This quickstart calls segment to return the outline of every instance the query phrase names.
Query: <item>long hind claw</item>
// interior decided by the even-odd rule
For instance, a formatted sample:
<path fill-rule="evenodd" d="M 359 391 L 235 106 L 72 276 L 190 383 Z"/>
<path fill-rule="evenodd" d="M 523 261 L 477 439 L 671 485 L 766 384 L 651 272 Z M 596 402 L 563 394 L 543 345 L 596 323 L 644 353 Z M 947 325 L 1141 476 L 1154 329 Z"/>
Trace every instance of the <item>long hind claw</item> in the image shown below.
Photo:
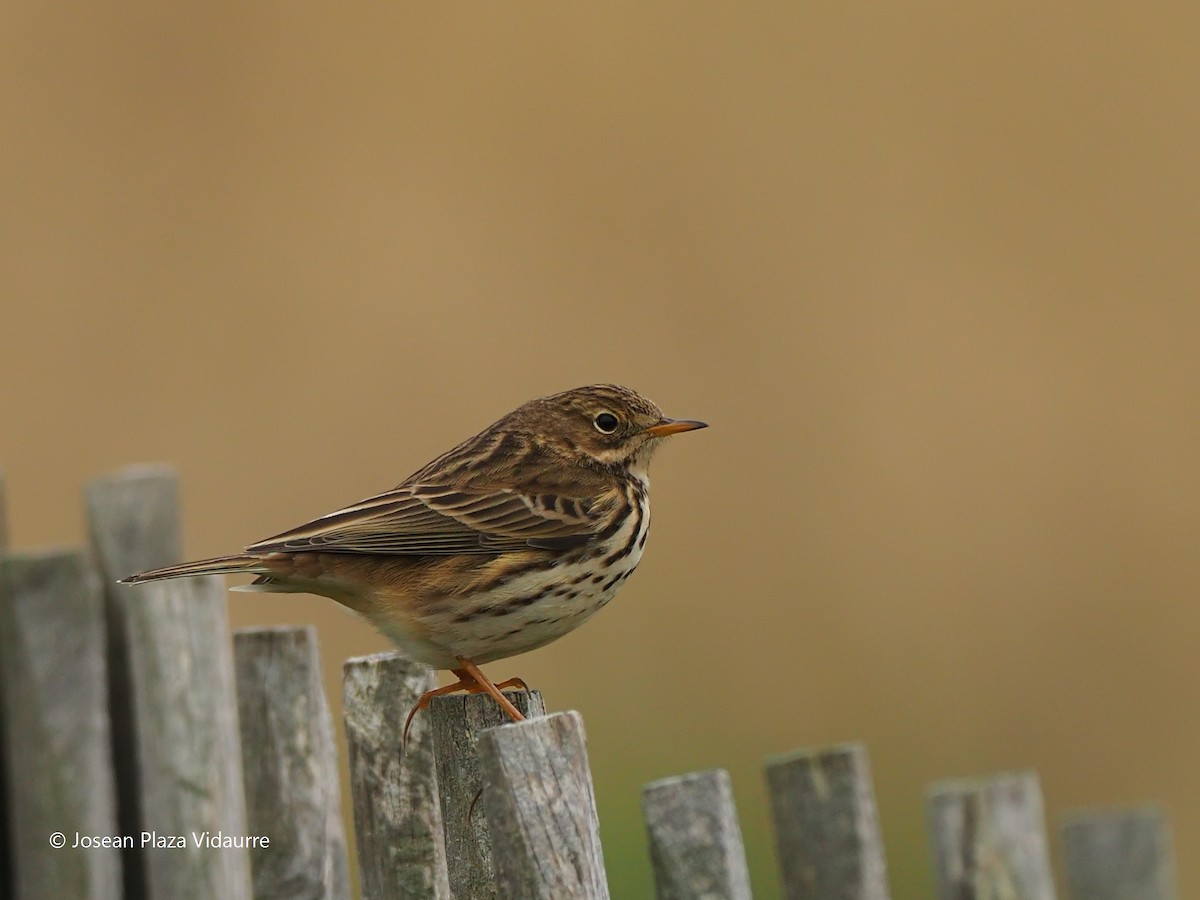
<path fill-rule="evenodd" d="M 402 738 L 402 748 L 406 748 L 411 725 L 417 713 L 428 707 L 433 698 L 462 691 L 470 694 L 481 693 L 488 693 L 508 715 L 514 721 L 522 721 L 526 718 L 501 692 L 501 688 L 514 687 L 528 691 L 526 683 L 521 678 L 511 678 L 497 685 L 488 680 L 475 664 L 463 658 L 458 659 L 463 668 L 451 669 L 459 680 L 453 684 L 429 691 L 422 695 L 406 717 Z"/>

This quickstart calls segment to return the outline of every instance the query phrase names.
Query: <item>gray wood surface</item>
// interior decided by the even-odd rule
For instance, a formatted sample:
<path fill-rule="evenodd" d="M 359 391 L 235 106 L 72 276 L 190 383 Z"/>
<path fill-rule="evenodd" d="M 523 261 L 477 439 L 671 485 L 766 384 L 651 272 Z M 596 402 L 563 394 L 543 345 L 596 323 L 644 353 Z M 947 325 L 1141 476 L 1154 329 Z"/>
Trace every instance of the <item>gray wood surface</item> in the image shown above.
<path fill-rule="evenodd" d="M 12 897 L 14 893 L 8 821 L 10 817 L 8 801 L 5 722 L 3 701 L 0 701 L 0 897 Z M 8 550 L 7 505 L 4 472 L 0 469 L 0 557 Z M 3 698 L 3 666 L 0 664 L 0 698 Z"/>
<path fill-rule="evenodd" d="M 662 779 L 646 785 L 643 791 L 643 810 L 647 829 L 657 895 L 662 900 L 749 900 L 751 892 L 744 848 L 729 776 L 725 770 L 713 770 Z"/>
<path fill-rule="evenodd" d="M 339 773 L 332 721 L 324 692 L 315 627 L 242 628 L 233 636 L 248 832 L 269 837 L 269 844 L 249 849 L 254 896 L 258 900 L 350 900 L 346 841 L 342 817 Z"/>
<path fill-rule="evenodd" d="M 427 712 L 415 718 L 406 748 L 401 746 L 405 718 L 422 694 L 436 686 L 435 672 L 394 652 L 349 659 L 344 666 L 344 716 L 349 755 L 350 778 L 362 896 L 364 900 L 403 900 L 408 897 L 447 900 L 450 896 L 430 722 Z"/>
<path fill-rule="evenodd" d="M 2 667 L 5 755 L 12 772 L 9 797 L 15 885 L 11 896 L 25 900 L 66 897 L 82 900 L 115 900 L 122 897 L 120 851 L 111 847 L 75 847 L 77 835 L 99 838 L 119 836 L 112 757 L 105 661 L 105 633 L 101 583 L 82 550 L 0 556 L 0 663 Z M 55 832 L 65 841 L 61 850 L 50 845 Z"/>
<path fill-rule="evenodd" d="M 126 719 L 113 721 L 125 731 L 116 735 L 122 808 L 121 828 L 126 833 L 153 832 L 157 838 L 183 838 L 183 848 L 151 846 L 137 854 L 134 871 L 126 864 L 126 896 L 154 900 L 206 900 L 213 897 L 235 900 L 251 897 L 249 859 L 245 849 L 214 849 L 206 842 L 216 835 L 241 836 L 247 834 L 232 656 L 223 579 L 217 576 L 118 586 L 115 578 L 179 560 L 178 489 L 176 476 L 164 467 L 138 467 L 93 481 L 87 489 L 89 528 L 106 585 L 110 649 L 117 651 L 112 694 L 114 709 L 126 712 Z"/>
<path fill-rule="evenodd" d="M 765 768 L 783 884 L 783 895 L 790 900 L 885 900 L 889 897 L 885 860 L 867 752 L 862 744 L 850 743 L 827 748 L 806 750 L 769 759 Z"/>
<path fill-rule="evenodd" d="M 1047 851 L 1041 790 L 1036 773 L 1028 771 L 967 780 L 946 780 L 932 785 L 928 797 L 928 810 L 939 896 L 942 900 L 978 900 L 1011 897 L 1023 900 L 1053 900 L 1055 895 Z"/>
<path fill-rule="evenodd" d="M 1068 892 L 1072 900 L 1176 900 L 1174 861 L 1170 828 L 1161 809 L 1150 807 L 1133 809 L 1089 810 L 1072 814 L 1064 820 L 1061 829 L 1065 873 Z"/>
<path fill-rule="evenodd" d="M 179 518 L 179 481 L 170 466 L 141 464 L 92 481 L 85 491 L 90 538 L 104 587 L 108 643 L 108 680 L 120 827 L 123 834 L 140 834 L 143 828 L 138 787 L 140 779 L 132 691 L 123 607 L 113 582 L 136 571 L 181 562 L 182 552 Z M 123 870 L 126 896 L 132 900 L 147 898 L 145 862 L 140 851 L 126 852 Z"/>
<path fill-rule="evenodd" d="M 484 694 L 467 695 L 457 694 L 434 699 L 429 709 L 418 713 L 418 719 L 427 716 L 431 724 L 451 896 L 459 900 L 487 900 L 496 896 L 495 881 L 489 827 L 480 804 L 482 785 L 479 767 L 478 736 L 481 731 L 511 721 L 492 698 Z M 525 716 L 540 716 L 546 713 L 540 692 L 506 691 L 506 695 Z"/>
<path fill-rule="evenodd" d="M 85 490 L 90 534 L 101 571 L 108 582 L 148 569 L 182 562 L 182 548 L 178 475 L 170 466 L 148 464 L 129 467 L 91 481 Z"/>
<path fill-rule="evenodd" d="M 501 900 L 554 900 L 561 897 L 606 900 L 609 896 L 582 719 L 577 712 L 567 711 L 486 730 L 479 737 L 480 768 L 483 779 L 483 810 L 490 829 L 497 893 Z"/>

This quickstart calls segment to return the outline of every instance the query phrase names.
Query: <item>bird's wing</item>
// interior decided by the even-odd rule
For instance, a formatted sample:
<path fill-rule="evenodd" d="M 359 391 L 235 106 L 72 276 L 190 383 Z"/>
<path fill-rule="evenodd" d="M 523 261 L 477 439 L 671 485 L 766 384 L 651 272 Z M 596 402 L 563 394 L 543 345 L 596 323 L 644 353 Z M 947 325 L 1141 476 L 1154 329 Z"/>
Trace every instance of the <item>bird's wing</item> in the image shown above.
<path fill-rule="evenodd" d="M 406 484 L 245 548 L 248 553 L 315 551 L 378 554 L 437 555 L 468 553 L 492 553 L 533 548 L 564 549 L 583 544 L 594 536 L 607 511 L 604 504 L 597 505 L 585 499 L 549 493 L 527 494 L 504 488 L 461 487 L 432 484 Z"/>

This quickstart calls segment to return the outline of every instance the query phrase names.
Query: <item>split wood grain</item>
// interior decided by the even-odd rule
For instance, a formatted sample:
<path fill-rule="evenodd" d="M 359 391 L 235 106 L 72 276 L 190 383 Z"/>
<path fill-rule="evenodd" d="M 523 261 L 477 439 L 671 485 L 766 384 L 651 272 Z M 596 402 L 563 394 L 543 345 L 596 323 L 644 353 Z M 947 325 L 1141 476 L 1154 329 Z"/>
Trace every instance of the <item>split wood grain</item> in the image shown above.
<path fill-rule="evenodd" d="M 643 788 L 643 811 L 647 829 L 658 900 L 750 900 L 751 892 L 744 848 L 729 776 L 725 770 L 712 770 L 657 780 Z"/>
<path fill-rule="evenodd" d="M 481 731 L 509 722 L 509 718 L 491 698 L 485 694 L 461 695 L 434 697 L 429 709 L 417 714 L 417 719 L 428 715 L 432 730 L 450 893 L 455 900 L 488 900 L 497 896 L 489 825 L 479 804 L 483 785 L 480 772 L 478 742 Z M 545 708 L 539 691 L 505 691 L 507 695 L 521 713 L 529 717 L 545 715 Z"/>
<path fill-rule="evenodd" d="M 401 900 L 418 897 L 433 900 L 450 900 L 449 886 L 431 726 L 427 711 L 415 717 L 406 747 L 401 742 L 406 715 L 424 693 L 437 686 L 433 671 L 394 652 L 350 659 L 344 665 L 344 712 L 362 900 Z"/>
<path fill-rule="evenodd" d="M 480 771 L 483 781 L 483 809 L 490 830 L 497 896 L 501 900 L 553 900 L 568 897 L 583 900 L 606 900 L 609 896 L 582 719 L 578 712 L 568 711 L 492 728 L 479 734 Z"/>
<path fill-rule="evenodd" d="M 806 750 L 768 760 L 766 772 L 785 898 L 796 900 L 885 900 L 889 897 L 884 854 L 868 757 L 863 744 L 849 743 L 829 748 Z"/>
<path fill-rule="evenodd" d="M 183 837 L 183 848 L 151 846 L 136 855 L 137 870 L 126 869 L 126 895 L 149 900 L 249 900 L 251 893 L 249 858 L 245 849 L 216 849 L 203 845 L 207 835 L 247 835 L 233 665 L 223 579 L 217 576 L 118 586 L 116 578 L 180 560 L 178 480 L 170 468 L 134 467 L 93 481 L 87 488 L 89 531 L 106 585 L 114 709 L 126 712 L 124 719 L 114 719 L 123 833 Z"/>
<path fill-rule="evenodd" d="M 12 896 L 21 900 L 68 897 L 84 900 L 115 900 L 123 896 L 119 848 L 75 846 L 78 836 L 111 838 L 119 833 L 113 770 L 106 669 L 106 642 L 102 591 L 99 580 L 83 551 L 68 550 L 0 556 L 0 663 L 2 667 L 5 756 L 12 773 L 8 798 L 13 855 Z"/>
<path fill-rule="evenodd" d="M 285 900 L 292 897 L 308 900 L 350 900 L 346 839 L 342 822 L 339 771 L 331 716 L 323 688 L 316 630 L 310 627 L 245 628 L 234 633 L 234 650 L 248 833 L 269 838 L 269 844 L 249 849 L 255 900 Z"/>
<path fill-rule="evenodd" d="M 1040 784 L 1034 771 L 1000 774 L 980 779 L 940 781 L 931 787 L 928 797 L 928 810 L 939 898 L 943 900 L 988 900 L 999 897 L 1018 897 L 1024 900 L 1054 900 L 1055 894 L 1048 856 Z"/>

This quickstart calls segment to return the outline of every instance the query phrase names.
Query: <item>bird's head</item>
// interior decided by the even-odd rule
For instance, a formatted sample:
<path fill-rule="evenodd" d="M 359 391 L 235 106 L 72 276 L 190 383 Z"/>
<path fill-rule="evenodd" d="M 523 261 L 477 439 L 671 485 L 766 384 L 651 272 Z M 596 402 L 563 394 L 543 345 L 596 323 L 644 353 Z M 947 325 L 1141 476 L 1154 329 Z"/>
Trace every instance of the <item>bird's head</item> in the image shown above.
<path fill-rule="evenodd" d="M 706 427 L 704 421 L 668 419 L 656 404 L 627 388 L 610 384 L 596 384 L 577 388 L 531 401 L 512 413 L 511 417 L 521 429 L 536 435 L 545 446 L 560 455 L 609 467 L 627 467 L 635 470 L 644 469 L 655 448 L 668 436 Z"/>

